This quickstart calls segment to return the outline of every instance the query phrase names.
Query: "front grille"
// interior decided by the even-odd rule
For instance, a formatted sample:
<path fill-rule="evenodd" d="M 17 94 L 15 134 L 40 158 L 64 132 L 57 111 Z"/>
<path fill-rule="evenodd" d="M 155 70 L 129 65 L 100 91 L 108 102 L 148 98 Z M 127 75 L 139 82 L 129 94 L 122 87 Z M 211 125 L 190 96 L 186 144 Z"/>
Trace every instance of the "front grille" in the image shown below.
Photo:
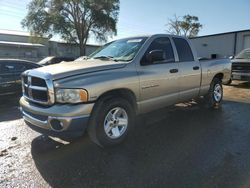
<path fill-rule="evenodd" d="M 51 80 L 38 77 L 31 74 L 29 74 L 29 72 L 22 74 L 22 79 L 23 93 L 24 97 L 28 100 L 32 102 L 44 105 L 49 105 L 53 104 L 54 100 L 54 98 L 53 85 Z"/>
<path fill-rule="evenodd" d="M 32 93 L 32 95 L 33 99 L 46 102 L 48 101 L 48 96 L 47 91 L 43 91 L 35 90 L 33 88 Z"/>
<path fill-rule="evenodd" d="M 46 81 L 43 79 L 36 77 L 32 77 L 31 84 L 32 82 L 32 85 L 36 86 L 47 87 Z"/>
<path fill-rule="evenodd" d="M 246 73 L 250 73 L 250 63 L 232 63 L 232 72 L 237 72 Z"/>

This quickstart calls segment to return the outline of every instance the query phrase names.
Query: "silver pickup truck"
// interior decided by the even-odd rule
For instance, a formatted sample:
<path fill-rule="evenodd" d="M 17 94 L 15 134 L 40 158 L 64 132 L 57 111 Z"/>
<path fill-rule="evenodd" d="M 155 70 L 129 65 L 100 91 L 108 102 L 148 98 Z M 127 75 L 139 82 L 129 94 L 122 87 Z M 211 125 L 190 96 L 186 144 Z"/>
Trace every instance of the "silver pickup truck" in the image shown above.
<path fill-rule="evenodd" d="M 28 126 L 37 131 L 44 134 L 61 138 L 77 137 L 83 135 L 84 131 L 87 129 L 89 135 L 93 141 L 102 146 L 107 146 L 117 144 L 124 140 L 133 124 L 136 115 L 149 112 L 164 107 L 198 98 L 202 96 L 210 107 L 218 107 L 222 101 L 223 95 L 222 83 L 230 81 L 231 75 L 231 62 L 225 59 L 198 61 L 195 50 L 187 39 L 182 37 L 162 34 L 157 35 L 136 37 L 123 39 L 112 42 L 105 45 L 92 54 L 89 58 L 81 61 L 63 63 L 44 67 L 24 72 L 22 76 L 23 88 L 23 96 L 20 100 L 21 109 L 24 119 Z"/>

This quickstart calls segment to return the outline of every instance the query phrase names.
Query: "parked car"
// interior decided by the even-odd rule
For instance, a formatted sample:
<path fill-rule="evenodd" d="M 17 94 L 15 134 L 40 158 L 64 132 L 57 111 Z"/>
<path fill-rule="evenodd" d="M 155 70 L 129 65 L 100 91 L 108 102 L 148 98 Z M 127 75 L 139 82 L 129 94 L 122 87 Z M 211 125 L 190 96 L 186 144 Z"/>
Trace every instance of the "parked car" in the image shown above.
<path fill-rule="evenodd" d="M 117 144 L 124 140 L 133 125 L 135 115 L 145 113 L 168 106 L 204 96 L 205 100 L 210 107 L 219 107 L 223 97 L 223 92 L 222 83 L 227 82 L 231 77 L 231 63 L 229 59 L 219 59 L 215 60 L 199 61 L 195 51 L 189 40 L 183 37 L 161 34 L 157 35 L 129 38 L 119 40 L 107 45 L 82 63 L 82 61 L 48 66 L 28 71 L 23 74 L 24 86 L 24 91 L 23 96 L 20 100 L 21 109 L 25 122 L 33 129 L 41 133 L 62 138 L 81 136 L 86 129 L 94 142 L 102 146 L 107 146 Z M 31 79 L 31 83 L 27 82 Z"/>
<path fill-rule="evenodd" d="M 47 57 L 43 59 L 36 64 L 38 64 L 42 66 L 50 65 L 59 63 L 63 61 L 68 62 L 76 60 L 72 57 L 62 57 L 50 56 L 48 57 Z"/>
<path fill-rule="evenodd" d="M 240 52 L 236 57 L 231 60 L 232 62 L 232 80 L 239 80 L 246 81 L 250 81 L 250 48 L 249 48 Z"/>
<path fill-rule="evenodd" d="M 21 86 L 21 73 L 27 70 L 37 68 L 41 66 L 29 61 L 17 59 L 0 59 L 0 97 L 4 96 L 11 94 L 21 94 L 22 89 Z"/>

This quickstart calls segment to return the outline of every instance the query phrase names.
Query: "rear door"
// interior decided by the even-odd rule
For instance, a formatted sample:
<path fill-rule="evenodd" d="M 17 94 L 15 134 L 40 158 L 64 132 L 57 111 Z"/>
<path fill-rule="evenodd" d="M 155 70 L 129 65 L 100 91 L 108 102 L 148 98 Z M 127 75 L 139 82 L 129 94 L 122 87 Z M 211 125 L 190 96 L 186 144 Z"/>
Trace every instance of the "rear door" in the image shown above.
<path fill-rule="evenodd" d="M 173 40 L 175 45 L 179 60 L 178 62 L 179 66 L 180 76 L 179 80 L 180 88 L 180 102 L 183 101 L 189 100 L 198 96 L 199 95 L 201 80 L 201 67 L 200 63 L 194 56 L 191 48 L 190 45 L 186 39 L 179 37 L 173 37 Z"/>
<path fill-rule="evenodd" d="M 139 75 L 140 83 L 140 89 L 141 99 L 140 103 L 141 109 L 145 112 L 172 104 L 176 103 L 178 99 L 179 91 L 178 77 L 179 77 L 178 67 L 178 63 L 176 63 L 171 41 L 168 37 L 158 37 L 153 40 L 144 54 L 141 60 L 140 64 L 137 69 Z M 150 64 L 145 63 L 147 60 L 146 56 L 153 50 L 162 50 L 165 54 L 165 60 L 157 62 Z"/>

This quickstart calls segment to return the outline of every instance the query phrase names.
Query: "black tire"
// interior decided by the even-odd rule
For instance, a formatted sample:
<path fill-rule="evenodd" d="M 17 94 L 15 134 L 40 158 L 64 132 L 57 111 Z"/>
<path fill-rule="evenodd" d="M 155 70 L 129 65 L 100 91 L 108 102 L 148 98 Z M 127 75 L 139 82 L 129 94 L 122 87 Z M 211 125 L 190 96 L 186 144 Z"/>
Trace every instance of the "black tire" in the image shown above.
<path fill-rule="evenodd" d="M 212 81 L 210 85 L 209 91 L 207 95 L 205 97 L 205 101 L 208 107 L 210 108 L 217 109 L 221 107 L 221 103 L 223 98 L 223 90 L 222 83 L 221 79 L 215 77 Z M 218 88 L 220 88 L 221 95 L 222 96 L 217 98 L 215 93 L 214 91 Z"/>
<path fill-rule="evenodd" d="M 98 101 L 94 108 L 92 113 L 91 116 L 88 127 L 88 133 L 92 141 L 99 145 L 99 146 L 104 147 L 116 145 L 122 142 L 127 136 L 130 130 L 134 123 L 135 111 L 130 103 L 126 100 L 122 98 L 108 98 L 110 99 L 102 100 Z M 105 118 L 110 111 L 113 111 L 111 110 L 118 107 L 124 109 L 127 115 L 128 121 L 127 127 L 124 133 L 118 138 L 110 138 L 106 133 L 104 129 L 104 122 Z"/>

